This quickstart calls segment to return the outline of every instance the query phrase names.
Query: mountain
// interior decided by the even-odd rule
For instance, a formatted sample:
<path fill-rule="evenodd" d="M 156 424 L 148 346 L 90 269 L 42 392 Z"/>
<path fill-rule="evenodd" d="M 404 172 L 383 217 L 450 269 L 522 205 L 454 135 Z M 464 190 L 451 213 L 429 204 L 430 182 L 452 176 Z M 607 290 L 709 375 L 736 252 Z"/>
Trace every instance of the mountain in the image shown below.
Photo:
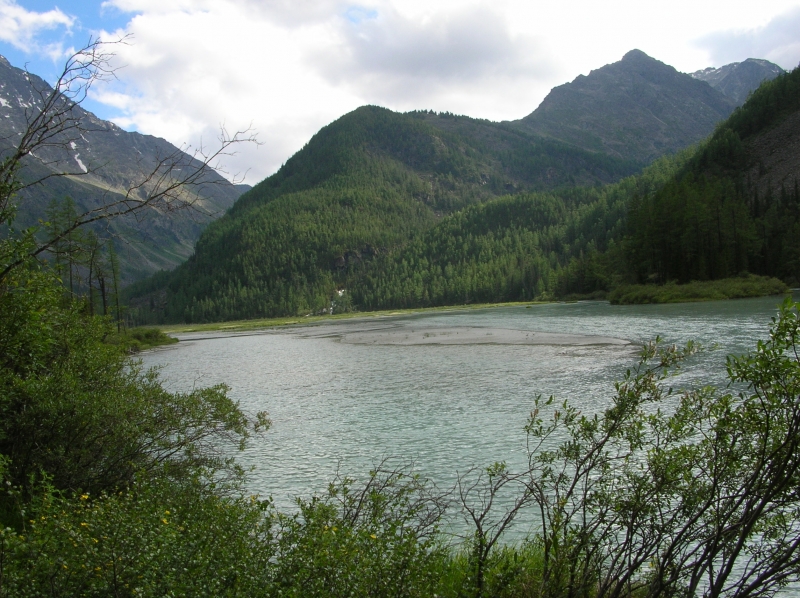
<path fill-rule="evenodd" d="M 420 112 L 401 114 L 369 105 L 358 109 L 321 129 L 303 149 L 289 159 L 279 171 L 244 194 L 224 217 L 210 225 L 199 239 L 193 256 L 173 272 L 131 288 L 135 306 L 161 305 L 165 320 L 203 321 L 317 312 L 329 308 L 331 298 L 370 262 L 435 225 L 445 215 L 508 193 L 606 183 L 636 171 L 637 164 L 567 146 L 555 140 L 542 140 L 495 123 L 451 115 Z"/>
<path fill-rule="evenodd" d="M 24 161 L 20 176 L 25 181 L 33 181 L 55 174 L 72 173 L 67 176 L 56 176 L 20 192 L 16 227 L 29 227 L 47 218 L 49 206 L 70 196 L 79 212 L 94 209 L 108 202 L 121 199 L 128 190 L 143 183 L 144 175 L 153 171 L 159 161 L 177 155 L 185 167 L 197 167 L 201 165 L 164 139 L 123 130 L 76 105 L 71 112 L 78 120 L 81 135 L 72 136 L 68 143 L 58 138 L 38 149 Z M 121 261 L 123 282 L 130 282 L 162 269 L 171 269 L 188 258 L 200 233 L 207 224 L 230 208 L 243 190 L 210 170 L 200 185 L 192 191 L 198 194 L 194 209 L 167 215 L 152 208 L 137 215 L 115 219 L 93 228 L 100 236 L 116 238 L 117 251 Z M 0 56 L 0 159 L 10 153 L 52 89 L 43 79 L 15 67 Z"/>
<path fill-rule="evenodd" d="M 635 257 L 636 281 L 701 280 L 723 278 L 744 271 L 778 277 L 795 287 L 800 281 L 800 68 L 762 84 L 726 122 L 722 123 L 687 166 L 657 193 L 632 204 L 629 216 L 630 235 L 629 248 Z"/>
<path fill-rule="evenodd" d="M 484 302 L 514 301 L 571 296 L 596 296 L 626 283 L 705 280 L 734 277 L 747 272 L 779 278 L 796 287 L 800 279 L 800 69 L 764 84 L 724 122 L 707 141 L 676 156 L 662 158 L 639 174 L 607 187 L 521 194 L 470 207 L 445 218 L 407 244 L 379 258 L 350 282 L 349 301 L 359 309 L 392 309 Z"/>
<path fill-rule="evenodd" d="M 520 120 L 508 123 L 520 130 L 561 141 L 581 148 L 646 164 L 665 154 L 678 151 L 707 137 L 718 123 L 731 113 L 736 104 L 721 92 L 691 76 L 680 72 L 638 50 L 631 50 L 619 61 L 590 72 L 588 76 L 581 75 L 571 82 L 553 89 L 534 112 Z"/>
<path fill-rule="evenodd" d="M 763 81 L 772 79 L 785 72 L 781 67 L 766 60 L 750 58 L 742 62 L 735 62 L 718 68 L 710 67 L 690 74 L 694 78 L 708 83 L 734 101 L 737 106 L 742 105 L 753 91 L 758 88 Z"/>
<path fill-rule="evenodd" d="M 604 291 L 622 281 L 638 279 L 645 254 L 630 253 L 629 237 L 647 239 L 627 227 L 629 205 L 643 205 L 686 170 L 698 151 L 690 149 L 659 159 L 638 176 L 630 177 L 640 164 L 528 131 L 512 123 L 494 123 L 445 113 L 417 112 L 402 114 L 366 105 L 323 128 L 275 174 L 245 193 L 225 216 L 209 225 L 198 241 L 194 254 L 180 267 L 129 287 L 133 315 L 141 322 L 199 322 L 327 312 L 331 310 L 364 309 L 548 297 Z M 686 111 L 697 110 L 694 120 L 712 127 L 718 114 L 733 110 L 732 103 L 709 85 L 635 52 L 626 56 L 623 71 L 644 71 L 651 81 L 662 81 L 661 88 L 638 81 L 643 93 L 628 95 L 632 113 L 640 116 L 659 89 Z M 730 118 L 753 118 L 757 94 Z M 675 89 L 687 88 L 679 102 Z M 703 217 L 717 213 L 706 206 Z M 721 112 L 714 113 L 710 107 L 716 102 Z"/>

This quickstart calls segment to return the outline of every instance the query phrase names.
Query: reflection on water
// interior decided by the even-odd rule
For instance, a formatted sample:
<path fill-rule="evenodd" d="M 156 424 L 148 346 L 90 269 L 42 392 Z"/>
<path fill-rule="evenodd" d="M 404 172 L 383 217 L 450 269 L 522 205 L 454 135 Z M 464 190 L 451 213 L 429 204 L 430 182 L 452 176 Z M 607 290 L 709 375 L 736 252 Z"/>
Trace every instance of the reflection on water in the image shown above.
<path fill-rule="evenodd" d="M 268 410 L 274 427 L 240 457 L 243 464 L 255 467 L 251 490 L 273 496 L 278 506 L 289 507 L 292 497 L 324 489 L 339 464 L 343 473 L 362 474 L 383 455 L 414 459 L 419 470 L 442 485 L 450 485 L 459 471 L 500 461 L 521 465 L 525 454 L 525 436 L 522 430 L 536 394 L 568 399 L 585 411 L 602 410 L 613 392 L 613 382 L 637 361 L 638 344 L 660 336 L 667 342 L 684 344 L 689 339 L 720 347 L 694 358 L 678 379 L 682 384 L 724 382 L 724 358 L 727 353 L 745 353 L 765 334 L 781 298 L 657 306 L 612 306 L 603 302 L 543 305 L 346 321 L 237 336 L 184 335 L 179 345 L 144 355 L 145 365 L 160 365 L 167 387 L 176 390 L 225 382 L 246 411 Z M 630 342 L 570 343 L 565 335 L 606 337 Z M 451 337 L 462 330 L 471 330 L 471 342 L 434 343 L 424 339 Z M 522 342 L 534 333 L 553 333 L 553 345 Z M 405 337 L 416 337 L 420 342 L 389 342 Z M 491 334 L 497 342 L 476 341 Z"/>

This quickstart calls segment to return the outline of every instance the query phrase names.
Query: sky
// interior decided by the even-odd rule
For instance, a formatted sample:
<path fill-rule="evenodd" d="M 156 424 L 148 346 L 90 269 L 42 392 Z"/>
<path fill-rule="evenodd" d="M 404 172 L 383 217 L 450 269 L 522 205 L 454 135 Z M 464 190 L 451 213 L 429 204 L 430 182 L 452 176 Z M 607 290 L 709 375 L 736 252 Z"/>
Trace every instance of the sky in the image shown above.
<path fill-rule="evenodd" d="M 800 64 L 800 0 L 602 0 L 285 0 L 0 0 L 0 53 L 14 65 L 55 82 L 68 56 L 92 40 L 126 41 L 110 45 L 116 78 L 95 85 L 83 107 L 127 130 L 163 137 L 179 147 L 213 149 L 222 126 L 230 132 L 249 129 L 256 133 L 259 144 L 240 144 L 221 164 L 228 177 L 254 184 L 273 173 L 323 126 L 362 105 L 373 104 L 399 111 L 419 109 L 449 112 L 498 121 L 519 119 L 533 111 L 552 88 L 621 58 L 629 50 L 637 48 L 685 73 L 750 58 L 765 58 L 788 70 Z"/>

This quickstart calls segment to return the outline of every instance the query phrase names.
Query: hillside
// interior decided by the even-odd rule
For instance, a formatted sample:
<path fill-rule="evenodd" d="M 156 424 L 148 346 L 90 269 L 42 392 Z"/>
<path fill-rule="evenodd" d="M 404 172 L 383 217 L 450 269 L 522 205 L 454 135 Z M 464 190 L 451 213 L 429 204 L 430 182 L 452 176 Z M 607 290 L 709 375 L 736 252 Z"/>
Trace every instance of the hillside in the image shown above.
<path fill-rule="evenodd" d="M 763 84 L 715 133 L 681 173 L 660 192 L 631 205 L 629 252 L 636 257 L 636 282 L 677 280 L 681 282 L 722 278 L 745 271 L 782 278 L 792 286 L 800 280 L 800 86 L 800 68 Z"/>
<path fill-rule="evenodd" d="M 718 123 L 731 113 L 736 104 L 722 93 L 704 82 L 678 71 L 638 50 L 631 50 L 619 61 L 578 77 L 573 81 L 553 89 L 534 112 L 520 120 L 508 124 L 520 130 L 558 140 L 578 147 L 645 164 L 663 155 L 676 152 L 707 137 Z"/>
<path fill-rule="evenodd" d="M 506 196 L 478 206 L 473 206 L 444 219 L 433 228 L 406 245 L 382 257 L 362 273 L 349 281 L 350 302 L 358 308 L 368 310 L 546 299 L 577 293 L 603 292 L 618 282 L 625 270 L 620 242 L 626 231 L 626 212 L 631 198 L 651 194 L 668 182 L 687 160 L 686 153 L 675 157 L 661 159 L 639 175 L 602 188 L 587 188 Z"/>
<path fill-rule="evenodd" d="M 20 193 L 16 227 L 32 226 L 45 219 L 50 205 L 72 197 L 78 211 L 83 212 L 121 198 L 130 189 L 142 183 L 144 175 L 152 171 L 159 161 L 178 154 L 187 167 L 196 167 L 200 164 L 163 139 L 124 131 L 112 123 L 102 120 L 79 106 L 71 108 L 79 123 L 81 134 L 64 143 L 58 138 L 37 150 L 34 156 L 27 159 L 20 175 L 24 181 L 34 181 L 53 174 L 71 174 L 49 178 L 45 183 L 27 188 Z M 121 261 L 123 282 L 131 282 L 161 269 L 175 267 L 189 256 L 202 229 L 231 206 L 242 191 L 212 170 L 196 190 L 196 209 L 168 215 L 152 210 L 135 217 L 112 220 L 109 229 L 94 227 L 100 236 L 117 238 L 117 251 Z M 39 77 L 14 67 L 0 56 L 0 157 L 5 156 L 14 148 L 30 120 L 42 106 L 42 98 L 51 93 L 51 87 Z"/>
<path fill-rule="evenodd" d="M 743 107 L 736 110 L 701 147 L 654 163 L 641 174 L 601 189 L 560 190 L 556 193 L 523 194 L 472 207 L 447 218 L 409 244 L 385 256 L 351 282 L 352 303 L 363 310 L 599 295 L 621 284 L 723 279 L 746 272 L 780 278 L 796 286 L 800 277 L 800 68 L 761 86 Z"/>
<path fill-rule="evenodd" d="M 130 289 L 134 305 L 145 311 L 152 305 L 158 319 L 200 321 L 316 312 L 330 308 L 331 300 L 349 279 L 376 258 L 433 226 L 442 216 L 504 194 L 554 188 L 579 182 L 590 185 L 612 181 L 635 170 L 635 164 L 575 149 L 553 141 L 538 141 L 521 132 L 509 130 L 497 124 L 460 117 L 419 112 L 401 115 L 378 107 L 362 107 L 325 127 L 275 174 L 245 193 L 227 215 L 209 227 L 199 240 L 194 255 L 176 271 Z"/>

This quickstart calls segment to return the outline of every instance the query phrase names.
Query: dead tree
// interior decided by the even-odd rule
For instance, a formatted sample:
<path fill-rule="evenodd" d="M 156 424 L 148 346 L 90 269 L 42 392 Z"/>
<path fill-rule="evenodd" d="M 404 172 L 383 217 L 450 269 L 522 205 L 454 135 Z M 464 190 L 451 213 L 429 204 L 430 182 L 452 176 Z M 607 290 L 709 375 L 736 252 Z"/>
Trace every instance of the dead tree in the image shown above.
<path fill-rule="evenodd" d="M 82 177 L 92 173 L 94 169 L 76 168 L 67 161 L 56 157 L 84 134 L 94 130 L 80 106 L 95 83 L 115 78 L 115 70 L 111 63 L 115 44 L 129 43 L 126 37 L 114 42 L 93 40 L 70 56 L 54 86 L 38 85 L 29 79 L 34 105 L 26 114 L 27 124 L 11 150 L 0 162 L 0 226 L 13 223 L 16 210 L 15 199 L 24 188 L 42 184 L 53 177 Z M 12 271 L 28 260 L 46 252 L 74 230 L 92 223 L 128 215 L 140 216 L 150 209 L 166 213 L 193 207 L 198 200 L 200 187 L 222 181 L 208 177 L 217 168 L 222 157 L 232 155 L 233 147 L 242 142 L 257 142 L 251 128 L 230 134 L 223 125 L 214 148 L 184 146 L 157 156 L 154 163 L 140 163 L 141 175 L 121 194 L 108 192 L 100 206 L 76 214 L 74 220 L 44 240 L 36 239 L 33 234 L 24 235 L 5 250 L 11 253 L 0 257 L 0 283 Z M 28 181 L 19 175 L 29 159 L 40 159 L 49 171 Z"/>

